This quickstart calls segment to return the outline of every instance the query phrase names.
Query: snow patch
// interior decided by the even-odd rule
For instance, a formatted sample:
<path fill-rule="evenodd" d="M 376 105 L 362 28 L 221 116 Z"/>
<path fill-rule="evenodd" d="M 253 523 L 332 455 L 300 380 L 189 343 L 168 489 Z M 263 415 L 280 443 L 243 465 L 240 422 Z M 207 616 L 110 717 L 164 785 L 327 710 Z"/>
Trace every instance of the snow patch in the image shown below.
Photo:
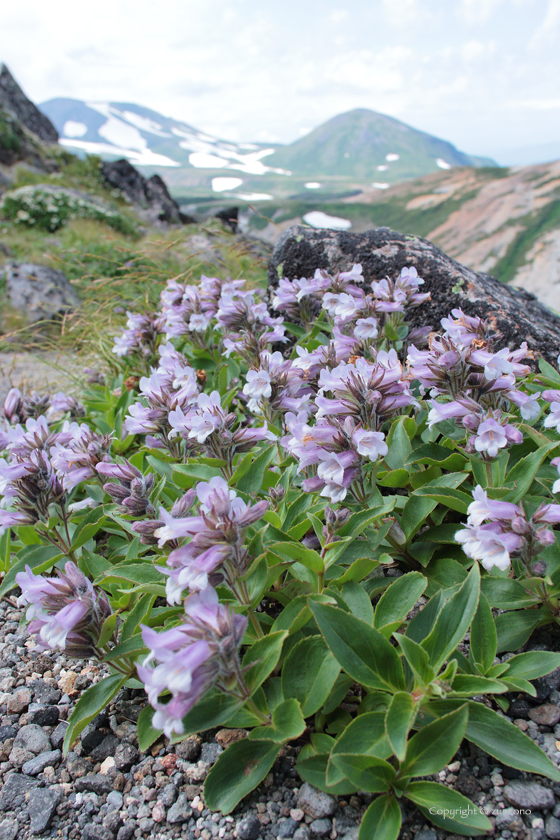
<path fill-rule="evenodd" d="M 167 138 L 171 137 L 171 134 L 162 130 L 162 126 L 158 123 L 148 118 L 127 110 L 127 111 L 122 112 L 122 118 L 132 125 L 141 130 L 154 135 Z"/>
<path fill-rule="evenodd" d="M 303 215 L 303 220 L 312 227 L 336 230 L 344 230 L 349 229 L 352 225 L 351 221 L 343 218 L 331 216 L 321 211 L 312 211 Z"/>
<path fill-rule="evenodd" d="M 232 190 L 242 185 L 243 180 L 239 178 L 216 177 L 212 179 L 211 185 L 214 192 L 222 192 L 228 190 Z"/>
<path fill-rule="evenodd" d="M 64 123 L 62 134 L 63 133 L 66 137 L 77 138 L 84 136 L 87 132 L 87 125 L 82 122 L 69 120 Z"/>
<path fill-rule="evenodd" d="M 389 188 L 390 184 L 388 183 L 378 182 L 374 182 L 372 185 L 374 188 L 383 190 Z"/>
<path fill-rule="evenodd" d="M 65 146 L 79 149 L 89 154 L 94 154 L 98 155 L 109 154 L 126 158 L 133 164 L 138 165 L 145 165 L 177 167 L 182 165 L 181 164 L 164 155 L 158 154 L 153 152 L 147 148 L 140 151 L 136 150 L 119 147 L 108 143 L 103 143 L 66 138 L 62 138 L 58 141 Z"/>
<path fill-rule="evenodd" d="M 389 163 L 390 162 L 396 161 L 400 159 L 400 155 L 395 153 L 389 153 L 386 155 L 386 159 Z"/>
<path fill-rule="evenodd" d="M 98 130 L 98 134 L 106 140 L 118 147 L 124 147 L 141 152 L 147 148 L 147 142 L 136 127 L 130 125 L 111 115 L 106 122 Z"/>
<path fill-rule="evenodd" d="M 436 163 L 439 168 L 446 170 L 448 170 L 452 168 L 451 164 L 447 163 L 444 159 L 439 158 L 437 160 L 436 158 Z"/>
<path fill-rule="evenodd" d="M 251 201 L 270 200 L 274 197 L 272 195 L 263 193 L 236 193 L 235 196 L 244 200 Z"/>
<path fill-rule="evenodd" d="M 389 166 L 385 164 L 386 165 L 378 165 L 376 168 L 377 171 L 387 171 L 389 168 Z"/>
<path fill-rule="evenodd" d="M 318 182 L 308 182 L 304 184 L 305 188 L 310 189 L 317 189 L 321 187 L 321 184 Z"/>

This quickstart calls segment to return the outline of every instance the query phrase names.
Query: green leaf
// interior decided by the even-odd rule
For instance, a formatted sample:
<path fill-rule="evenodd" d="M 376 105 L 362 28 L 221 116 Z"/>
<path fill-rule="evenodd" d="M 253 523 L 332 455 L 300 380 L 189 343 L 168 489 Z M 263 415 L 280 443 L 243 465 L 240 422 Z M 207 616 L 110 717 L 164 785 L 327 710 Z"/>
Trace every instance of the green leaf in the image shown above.
<path fill-rule="evenodd" d="M 375 793 L 381 793 L 389 790 L 391 785 L 395 778 L 396 772 L 392 765 L 380 758 L 358 754 L 353 755 L 336 753 L 331 760 L 340 773 L 345 777 L 359 790 Z"/>
<path fill-rule="evenodd" d="M 256 493 L 261 489 L 266 469 L 274 458 L 277 450 L 275 443 L 262 451 L 253 461 L 248 471 L 238 480 L 237 485 L 238 490 L 245 493 Z"/>
<path fill-rule="evenodd" d="M 409 496 L 402 511 L 400 523 L 402 529 L 408 542 L 411 539 L 437 505 L 437 500 L 427 497 L 422 497 L 415 492 Z"/>
<path fill-rule="evenodd" d="M 460 490 L 450 487 L 443 487 L 435 488 L 431 482 L 414 491 L 414 494 L 423 497 L 428 497 L 444 505 L 449 508 L 462 514 L 466 514 L 469 506 L 472 502 L 472 496 Z"/>
<path fill-rule="evenodd" d="M 148 651 L 143 641 L 141 633 L 137 633 L 119 644 L 108 653 L 104 655 L 104 662 L 110 662 L 119 658 L 125 658 L 130 657 L 137 659 L 140 654 Z"/>
<path fill-rule="evenodd" d="M 9 569 L 4 578 L 0 591 L 0 598 L 16 586 L 15 578 L 18 573 L 25 571 L 25 567 L 29 565 L 33 572 L 38 575 L 50 570 L 58 560 L 64 556 L 59 549 L 53 546 L 40 544 L 33 544 L 19 550 L 17 560 Z"/>
<path fill-rule="evenodd" d="M 406 752 L 406 760 L 401 764 L 400 776 L 419 776 L 430 775 L 437 772 L 448 763 L 457 751 L 464 737 L 468 719 L 468 705 L 464 704 L 454 711 L 425 726 L 409 740 Z"/>
<path fill-rule="evenodd" d="M 257 727 L 249 733 L 249 740 L 260 740 L 273 741 L 277 743 L 282 743 L 290 740 L 294 740 L 301 736 L 305 730 L 305 720 L 298 700 L 291 698 L 283 701 L 273 710 L 270 724 L 263 726 Z"/>
<path fill-rule="evenodd" d="M 361 823 L 358 838 L 362 840 L 397 840 L 400 831 L 402 818 L 399 805 L 395 797 L 389 794 L 385 794 L 375 799 L 369 806 L 365 813 Z"/>
<path fill-rule="evenodd" d="M 406 487 L 410 480 L 410 474 L 406 469 L 400 468 L 401 469 L 392 470 L 384 474 L 380 473 L 377 482 L 378 485 L 386 487 L 399 488 Z"/>
<path fill-rule="evenodd" d="M 470 701 L 469 706 L 469 719 L 466 734 L 467 738 L 489 754 L 508 765 L 517 769 L 543 775 L 555 781 L 560 781 L 560 772 L 539 747 L 513 724 L 500 715 L 480 703 Z"/>
<path fill-rule="evenodd" d="M 370 597 L 359 583 L 355 581 L 348 581 L 341 587 L 342 596 L 353 615 L 371 625 L 373 622 L 374 612 Z"/>
<path fill-rule="evenodd" d="M 539 600 L 532 594 L 526 591 L 518 581 L 514 579 L 485 576 L 481 582 L 481 590 L 491 607 L 510 610 L 522 609 L 539 603 Z"/>
<path fill-rule="evenodd" d="M 102 521 L 104 517 L 104 508 L 101 506 L 89 510 L 80 520 L 74 533 L 71 551 L 75 551 L 83 545 L 100 530 Z"/>
<path fill-rule="evenodd" d="M 144 619 L 150 612 L 156 598 L 154 594 L 147 593 L 140 596 L 128 614 L 121 629 L 120 639 L 123 641 L 135 634 L 139 626 Z"/>
<path fill-rule="evenodd" d="M 375 609 L 374 622 L 374 627 L 379 628 L 397 621 L 402 621 L 414 606 L 424 591 L 427 585 L 427 579 L 418 572 L 410 572 L 394 580 L 388 587 L 381 597 Z"/>
<path fill-rule="evenodd" d="M 487 817 L 468 799 L 456 791 L 435 782 L 420 781 L 409 783 L 405 793 L 406 797 L 416 804 L 426 818 L 436 825 L 450 833 L 456 833 L 468 836 L 478 836 L 482 832 L 492 831 L 492 825 Z"/>
<path fill-rule="evenodd" d="M 428 654 L 421 645 L 404 635 L 395 632 L 394 637 L 398 642 L 402 650 L 406 660 L 417 682 L 424 687 L 428 685 L 434 678 L 435 674 L 434 669 L 430 666 Z"/>
<path fill-rule="evenodd" d="M 457 674 L 451 682 L 453 692 L 468 697 L 475 695 L 487 693 L 498 694 L 507 692 L 507 686 L 498 680 L 476 675 L 462 674 Z"/>
<path fill-rule="evenodd" d="M 160 571 L 153 566 L 151 562 L 146 562 L 135 564 L 121 564 L 114 566 L 93 582 L 99 585 L 105 585 L 111 583 L 123 583 L 137 585 L 151 584 L 153 583 L 165 585 L 164 577 Z"/>
<path fill-rule="evenodd" d="M 245 681 L 252 693 L 259 687 L 275 668 L 279 660 L 283 643 L 288 635 L 286 630 L 271 633 L 253 644 L 245 654 L 243 661 L 243 670 L 247 669 L 245 673 Z"/>
<path fill-rule="evenodd" d="M 533 631 L 538 625 L 541 619 L 540 610 L 518 610 L 497 615 L 495 621 L 498 645 L 496 650 L 499 652 L 517 650 L 527 642 Z"/>
<path fill-rule="evenodd" d="M 385 722 L 385 726 L 388 739 L 398 760 L 403 763 L 406 754 L 408 733 L 414 721 L 417 706 L 411 694 L 407 692 L 396 692 L 393 697 L 387 710 Z"/>
<path fill-rule="evenodd" d="M 316 551 L 307 548 L 299 542 L 278 542 L 266 547 L 280 556 L 288 557 L 302 563 L 304 566 L 317 574 L 323 573 L 325 569 L 324 561 Z"/>
<path fill-rule="evenodd" d="M 491 668 L 496 655 L 497 647 L 497 634 L 492 611 L 485 596 L 481 593 L 477 610 L 471 626 L 469 660 L 484 674 Z"/>
<path fill-rule="evenodd" d="M 310 607 L 328 646 L 344 670 L 357 681 L 372 688 L 395 690 L 405 690 L 403 669 L 396 649 L 376 630 L 364 622 L 338 608 L 323 604 L 312 602 Z"/>
<path fill-rule="evenodd" d="M 171 739 L 172 743 L 180 741 L 191 734 L 197 734 L 225 723 L 230 719 L 237 709 L 241 708 L 244 701 L 225 693 L 211 690 L 204 695 L 201 699 L 182 720 L 184 733 L 175 736 Z"/>
<path fill-rule="evenodd" d="M 130 675 L 125 675 L 118 673 L 105 678 L 88 688 L 81 696 L 75 706 L 69 719 L 63 746 L 63 752 L 65 756 L 71 745 L 83 730 L 109 703 L 128 679 Z"/>
<path fill-rule="evenodd" d="M 465 467 L 466 459 L 461 454 L 452 449 L 436 443 L 429 443 L 418 447 L 412 451 L 406 460 L 406 465 L 410 464 L 421 463 L 427 465 L 433 465 L 450 470 L 461 470 Z"/>
<path fill-rule="evenodd" d="M 541 465 L 549 452 L 559 446 L 558 442 L 556 441 L 541 447 L 518 461 L 509 472 L 506 476 L 505 485 L 512 488 L 505 498 L 507 501 L 518 503 L 528 491 Z"/>
<path fill-rule="evenodd" d="M 475 564 L 465 581 L 459 589 L 447 602 L 441 610 L 431 632 L 422 642 L 422 646 L 427 652 L 430 658 L 430 664 L 437 670 L 450 654 L 463 639 L 477 610 L 480 588 L 480 574 L 478 564 Z"/>
<path fill-rule="evenodd" d="M 140 713 L 137 724 L 137 729 L 139 748 L 141 752 L 147 751 L 152 744 L 163 734 L 161 730 L 155 729 L 152 724 L 154 709 L 148 704 Z"/>
<path fill-rule="evenodd" d="M 264 780 L 272 766 L 282 745 L 269 741 L 255 741 L 244 740 L 234 743 L 225 750 L 211 770 L 204 784 L 204 797 L 207 807 L 213 811 L 219 810 L 226 815 L 230 813 L 240 801 Z"/>
<path fill-rule="evenodd" d="M 103 623 L 97 644 L 98 648 L 103 648 L 109 641 L 114 633 L 117 621 L 118 615 L 116 612 L 108 616 Z"/>
<path fill-rule="evenodd" d="M 312 636 L 301 640 L 293 647 L 285 661 L 282 670 L 282 687 L 284 698 L 296 698 L 301 704 L 302 711 L 305 718 L 319 710 L 329 695 L 335 683 L 340 671 L 340 665 L 328 649 L 322 637 L 318 636 Z"/>
<path fill-rule="evenodd" d="M 518 654 L 507 661 L 508 670 L 505 675 L 507 678 L 514 677 L 520 677 L 528 680 L 532 680 L 547 675 L 560 666 L 560 654 L 558 653 L 543 651 L 531 651 L 524 653 Z"/>
<path fill-rule="evenodd" d="M 327 784 L 326 778 L 327 764 L 329 757 L 325 754 L 321 754 L 308 757 L 303 759 L 299 759 L 296 766 L 299 776 L 305 781 L 317 788 L 333 795 L 343 795 L 351 793 L 355 793 L 357 789 L 340 774 L 339 774 L 341 781 L 333 785 Z"/>
<path fill-rule="evenodd" d="M 416 614 L 409 623 L 405 632 L 406 637 L 417 643 L 421 643 L 429 634 L 432 630 L 439 614 L 446 600 L 442 591 L 440 590 L 433 596 L 430 599 L 423 609 Z"/>

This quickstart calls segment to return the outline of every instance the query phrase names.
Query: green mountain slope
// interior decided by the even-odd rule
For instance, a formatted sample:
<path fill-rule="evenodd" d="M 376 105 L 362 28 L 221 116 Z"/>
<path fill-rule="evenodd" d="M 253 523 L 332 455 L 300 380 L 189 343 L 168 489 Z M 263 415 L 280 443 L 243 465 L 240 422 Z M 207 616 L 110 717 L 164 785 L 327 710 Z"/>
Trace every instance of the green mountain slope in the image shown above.
<path fill-rule="evenodd" d="M 415 129 L 391 117 L 365 109 L 357 109 L 334 117 L 304 137 L 288 146 L 280 148 L 266 160 L 269 165 L 289 169 L 295 174 L 318 177 L 326 175 L 341 175 L 362 180 L 391 184 L 454 166 L 476 166 L 479 161 L 459 151 L 450 143 Z"/>

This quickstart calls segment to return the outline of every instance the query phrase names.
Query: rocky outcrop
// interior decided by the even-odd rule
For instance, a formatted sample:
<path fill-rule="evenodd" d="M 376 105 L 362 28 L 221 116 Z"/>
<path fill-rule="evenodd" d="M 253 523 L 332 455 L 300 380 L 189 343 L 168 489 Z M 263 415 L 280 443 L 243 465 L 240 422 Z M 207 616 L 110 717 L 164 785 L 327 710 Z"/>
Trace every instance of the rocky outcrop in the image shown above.
<path fill-rule="evenodd" d="M 311 277 L 318 267 L 333 272 L 350 269 L 354 263 L 362 263 L 365 280 L 363 288 L 367 291 L 372 280 L 379 280 L 386 276 L 396 277 L 404 266 L 414 266 L 425 282 L 422 290 L 431 292 L 432 300 L 415 311 L 414 327 L 429 324 L 437 329 L 441 318 L 446 316 L 455 308 L 461 308 L 468 314 L 486 318 L 503 334 L 503 344 L 513 347 L 526 340 L 533 360 L 541 356 L 554 365 L 560 351 L 560 317 L 545 307 L 531 293 L 504 285 L 488 274 L 476 272 L 455 261 L 426 239 L 401 234 L 384 227 L 378 228 L 359 234 L 295 226 L 288 230 L 277 243 L 270 260 L 268 279 L 270 288 L 275 288 L 280 277 L 292 278 Z"/>
<path fill-rule="evenodd" d="M 45 143 L 57 143 L 59 136 L 54 126 L 46 115 L 41 112 L 27 97 L 23 92 L 13 77 L 5 64 L 0 64 L 0 106 L 3 110 L 13 114 L 18 121 Z"/>
<path fill-rule="evenodd" d="M 108 185 L 117 190 L 132 204 L 141 211 L 143 210 L 147 220 L 179 224 L 188 223 L 193 221 L 181 213 L 177 204 L 170 195 L 164 182 L 159 175 L 153 175 L 147 180 L 126 158 L 115 161 L 101 163 L 102 176 Z"/>
<path fill-rule="evenodd" d="M 66 312 L 75 308 L 79 303 L 79 299 L 75 291 L 63 273 L 43 265 L 10 262 L 4 265 L 0 272 L 0 280 L 4 280 L 8 299 L 12 307 L 26 316 L 29 323 L 35 323 L 42 320 L 50 320 L 62 315 Z"/>

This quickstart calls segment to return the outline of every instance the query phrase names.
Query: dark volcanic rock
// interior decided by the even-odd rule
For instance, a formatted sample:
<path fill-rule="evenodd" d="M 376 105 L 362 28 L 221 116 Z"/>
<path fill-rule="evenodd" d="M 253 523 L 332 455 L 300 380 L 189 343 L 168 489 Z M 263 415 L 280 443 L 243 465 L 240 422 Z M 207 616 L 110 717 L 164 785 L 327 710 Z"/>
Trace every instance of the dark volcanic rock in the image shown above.
<path fill-rule="evenodd" d="M 51 319 L 64 313 L 78 305 L 79 301 L 75 291 L 62 272 L 46 266 L 22 263 L 7 263 L 0 271 L 0 279 L 5 279 L 7 292 L 10 303 L 13 308 L 25 314 L 30 323 L 46 319 Z"/>
<path fill-rule="evenodd" d="M 110 186 L 120 191 L 125 198 L 135 205 L 149 211 L 149 215 L 152 219 L 175 224 L 187 223 L 191 220 L 181 214 L 178 205 L 170 195 L 164 182 L 159 175 L 154 175 L 147 179 L 125 159 L 101 163 L 101 170 L 103 177 Z"/>
<path fill-rule="evenodd" d="M 45 143 L 57 143 L 59 136 L 54 126 L 46 115 L 41 112 L 25 95 L 5 65 L 0 64 L 0 107 L 7 111 L 12 112 L 23 125 Z"/>
<path fill-rule="evenodd" d="M 422 291 L 430 291 L 433 299 L 415 310 L 412 327 L 429 325 L 438 330 L 442 316 L 446 318 L 453 308 L 461 308 L 468 314 L 487 318 L 503 335 L 502 343 L 513 349 L 523 340 L 527 341 L 531 358 L 536 359 L 541 355 L 555 365 L 560 349 L 560 318 L 537 301 L 535 296 L 523 290 L 508 287 L 489 275 L 475 272 L 452 259 L 427 240 L 419 237 L 401 234 L 382 226 L 360 234 L 294 226 L 284 233 L 276 245 L 270 261 L 268 279 L 271 290 L 277 287 L 280 277 L 290 278 L 312 277 L 317 267 L 333 272 L 350 269 L 354 263 L 362 263 L 365 281 L 363 287 L 367 293 L 372 280 L 379 280 L 387 276 L 396 278 L 404 266 L 414 266 L 425 281 Z"/>
<path fill-rule="evenodd" d="M 237 232 L 238 226 L 238 219 L 239 207 L 230 207 L 220 210 L 215 213 L 215 218 L 219 219 L 235 233 Z"/>
<path fill-rule="evenodd" d="M 39 834 L 45 831 L 49 826 L 58 805 L 62 800 L 62 793 L 59 788 L 55 787 L 44 789 L 40 789 L 32 790 L 29 797 L 28 810 L 30 818 L 30 830 L 31 834 Z"/>
<path fill-rule="evenodd" d="M 39 786 L 39 781 L 33 778 L 14 773 L 8 776 L 3 785 L 0 795 L 0 811 L 16 810 L 20 808 L 24 805 L 26 798 L 26 794 L 33 789 Z"/>

